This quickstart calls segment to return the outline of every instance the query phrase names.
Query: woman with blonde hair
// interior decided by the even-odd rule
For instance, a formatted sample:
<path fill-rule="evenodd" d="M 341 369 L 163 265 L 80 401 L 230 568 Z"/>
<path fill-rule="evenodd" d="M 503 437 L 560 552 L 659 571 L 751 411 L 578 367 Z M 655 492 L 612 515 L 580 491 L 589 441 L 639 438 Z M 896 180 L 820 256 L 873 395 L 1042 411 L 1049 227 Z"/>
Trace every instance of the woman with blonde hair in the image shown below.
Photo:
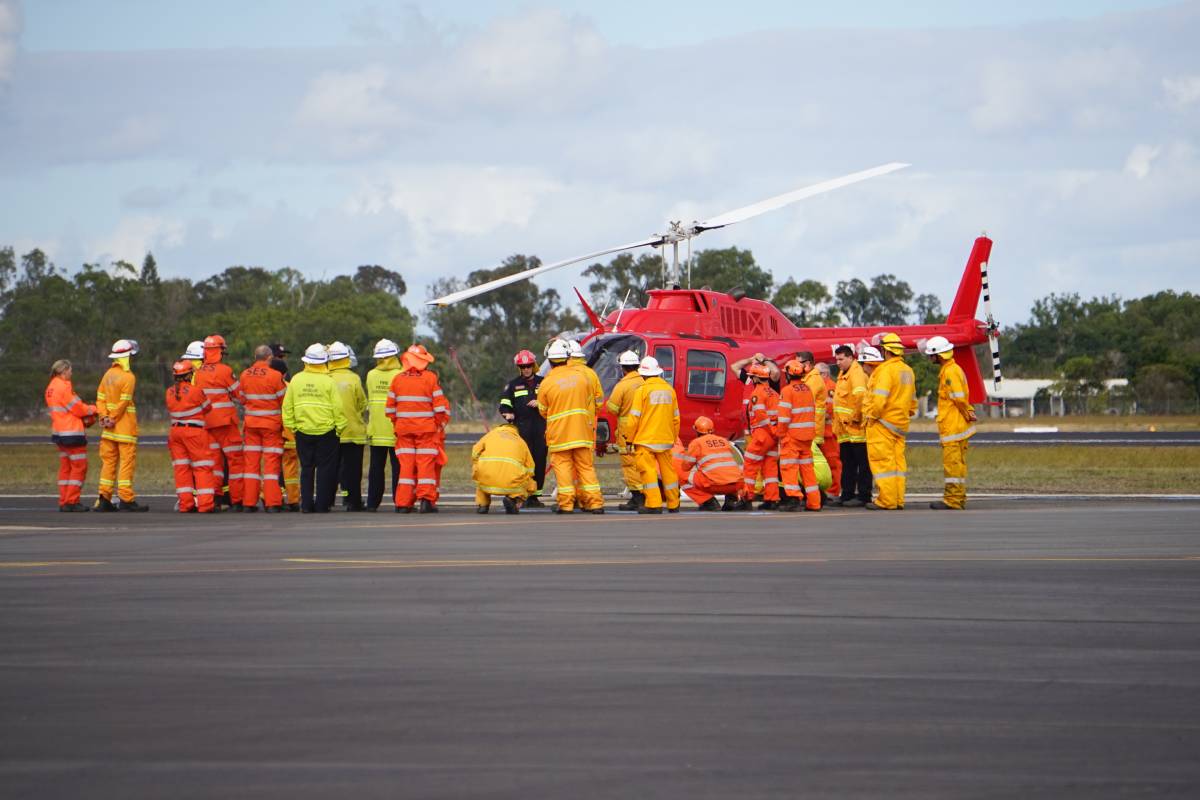
<path fill-rule="evenodd" d="M 87 471 L 87 460 L 85 428 L 95 423 L 97 410 L 94 405 L 85 404 L 74 391 L 72 383 L 72 363 L 61 358 L 52 365 L 50 382 L 45 391 L 45 399 L 52 421 L 52 440 L 59 450 L 60 463 L 58 474 L 59 512 L 85 512 L 89 509 L 79 502 Z"/>

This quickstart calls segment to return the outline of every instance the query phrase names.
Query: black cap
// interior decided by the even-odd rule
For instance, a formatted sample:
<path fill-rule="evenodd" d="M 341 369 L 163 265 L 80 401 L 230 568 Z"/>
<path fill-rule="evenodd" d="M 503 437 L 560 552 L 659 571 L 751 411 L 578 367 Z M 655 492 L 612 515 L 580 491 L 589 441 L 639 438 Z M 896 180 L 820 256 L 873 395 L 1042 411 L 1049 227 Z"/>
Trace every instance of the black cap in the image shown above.
<path fill-rule="evenodd" d="M 283 344 L 279 343 L 273 343 L 269 345 L 272 353 L 275 357 L 282 357 L 291 353 L 285 348 Z"/>

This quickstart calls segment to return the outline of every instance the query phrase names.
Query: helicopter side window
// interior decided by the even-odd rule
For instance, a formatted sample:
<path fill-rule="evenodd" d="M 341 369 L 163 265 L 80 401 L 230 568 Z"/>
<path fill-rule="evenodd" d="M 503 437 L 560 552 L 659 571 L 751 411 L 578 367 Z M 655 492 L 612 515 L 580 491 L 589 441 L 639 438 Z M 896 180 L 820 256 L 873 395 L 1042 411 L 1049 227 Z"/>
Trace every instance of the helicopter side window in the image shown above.
<path fill-rule="evenodd" d="M 720 399 L 724 397 L 727 371 L 726 359 L 722 353 L 704 350 L 689 350 L 687 354 L 687 388 L 686 392 L 688 396 L 709 399 Z"/>
<path fill-rule="evenodd" d="M 654 355 L 663 371 L 662 379 L 672 386 L 674 385 L 674 348 L 671 346 L 657 346 L 654 350 Z"/>

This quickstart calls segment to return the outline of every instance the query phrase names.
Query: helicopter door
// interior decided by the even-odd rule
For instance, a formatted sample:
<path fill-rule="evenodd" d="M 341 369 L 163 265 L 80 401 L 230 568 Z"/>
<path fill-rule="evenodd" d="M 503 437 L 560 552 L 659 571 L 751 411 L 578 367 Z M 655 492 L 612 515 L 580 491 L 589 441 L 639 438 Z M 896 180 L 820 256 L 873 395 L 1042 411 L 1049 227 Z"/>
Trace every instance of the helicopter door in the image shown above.
<path fill-rule="evenodd" d="M 689 349 L 687 353 L 686 366 L 686 395 L 689 399 L 703 403 L 711 403 L 714 408 L 724 399 L 728 371 L 726 357 L 721 351 Z"/>

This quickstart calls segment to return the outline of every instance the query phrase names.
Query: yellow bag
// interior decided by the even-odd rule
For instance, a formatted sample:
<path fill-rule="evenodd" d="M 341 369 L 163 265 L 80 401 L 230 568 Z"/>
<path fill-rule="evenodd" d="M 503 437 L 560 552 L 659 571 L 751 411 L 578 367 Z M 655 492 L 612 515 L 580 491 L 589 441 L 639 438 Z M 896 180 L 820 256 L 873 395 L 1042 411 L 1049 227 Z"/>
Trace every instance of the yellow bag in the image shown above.
<path fill-rule="evenodd" d="M 830 467 L 823 453 L 818 446 L 814 445 L 812 449 L 814 468 L 816 475 L 819 488 L 823 491 L 827 491 L 832 484 L 832 475 Z"/>

